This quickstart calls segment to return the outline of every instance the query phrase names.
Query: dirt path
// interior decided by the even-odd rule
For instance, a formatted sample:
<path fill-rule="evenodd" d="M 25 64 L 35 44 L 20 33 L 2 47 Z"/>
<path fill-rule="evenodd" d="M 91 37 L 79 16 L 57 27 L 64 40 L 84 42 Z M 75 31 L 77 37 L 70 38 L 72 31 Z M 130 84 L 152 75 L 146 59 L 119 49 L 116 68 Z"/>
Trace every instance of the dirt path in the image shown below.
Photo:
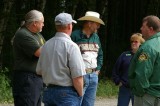
<path fill-rule="evenodd" d="M 97 97 L 95 104 L 95 106 L 117 106 L 117 99 L 115 98 L 103 98 Z M 15 106 L 12 104 L 0 104 L 0 106 Z M 131 106 L 131 105 L 132 104 L 128 105 Z M 43 106 L 43 105 L 42 104 L 42 106 Z"/>
<path fill-rule="evenodd" d="M 117 99 L 115 98 L 97 98 L 95 104 L 95 106 L 117 106 Z M 130 103 L 129 106 L 132 106 Z"/>
<path fill-rule="evenodd" d="M 115 98 L 97 98 L 95 104 L 95 106 L 116 106 L 117 104 L 117 99 Z"/>

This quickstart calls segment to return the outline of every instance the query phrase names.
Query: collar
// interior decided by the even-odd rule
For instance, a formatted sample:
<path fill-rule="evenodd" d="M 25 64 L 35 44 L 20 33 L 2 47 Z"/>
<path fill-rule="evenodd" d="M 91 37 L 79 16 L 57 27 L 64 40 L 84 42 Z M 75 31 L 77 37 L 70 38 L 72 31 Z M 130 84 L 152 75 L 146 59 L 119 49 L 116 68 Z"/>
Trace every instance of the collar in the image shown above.
<path fill-rule="evenodd" d="M 88 39 L 91 37 L 95 34 L 93 33 L 91 34 L 89 38 L 86 37 L 88 36 L 84 33 L 83 32 L 81 29 L 80 36 L 81 38 Z"/>
<path fill-rule="evenodd" d="M 71 38 L 68 34 L 61 32 L 56 32 L 55 36 L 58 37 L 64 37 L 71 40 Z"/>
<path fill-rule="evenodd" d="M 148 39 L 146 40 L 149 40 L 155 38 L 160 37 L 160 32 L 159 32 L 155 34 Z"/>

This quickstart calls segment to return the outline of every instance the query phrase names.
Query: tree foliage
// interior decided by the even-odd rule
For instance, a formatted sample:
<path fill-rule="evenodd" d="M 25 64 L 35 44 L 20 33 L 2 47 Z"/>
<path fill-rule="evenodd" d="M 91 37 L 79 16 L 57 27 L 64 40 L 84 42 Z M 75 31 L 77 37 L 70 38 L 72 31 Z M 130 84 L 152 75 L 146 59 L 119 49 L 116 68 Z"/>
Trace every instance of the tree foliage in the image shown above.
<path fill-rule="evenodd" d="M 54 19 L 57 14 L 61 12 L 66 12 L 71 13 L 75 20 L 76 20 L 80 17 L 84 16 L 86 11 L 90 10 L 99 12 L 106 25 L 101 27 L 98 32 L 100 37 L 104 53 L 104 63 L 101 74 L 102 77 L 106 76 L 109 77 L 111 76 L 111 72 L 114 64 L 119 55 L 125 50 L 129 50 L 130 46 L 129 38 L 133 33 L 140 32 L 141 21 L 144 16 L 149 15 L 155 15 L 159 16 L 160 10 L 160 0 L 0 0 L 0 15 L 1 13 L 0 20 L 0 64 L 2 68 L 8 67 L 11 72 L 13 64 L 12 47 L 10 42 L 15 33 L 24 17 L 25 14 L 32 9 L 36 9 L 42 11 L 44 15 L 45 19 L 45 25 L 42 33 L 46 40 L 50 39 L 54 35 L 55 31 L 54 24 Z M 73 27 L 77 28 L 78 26 Z"/>

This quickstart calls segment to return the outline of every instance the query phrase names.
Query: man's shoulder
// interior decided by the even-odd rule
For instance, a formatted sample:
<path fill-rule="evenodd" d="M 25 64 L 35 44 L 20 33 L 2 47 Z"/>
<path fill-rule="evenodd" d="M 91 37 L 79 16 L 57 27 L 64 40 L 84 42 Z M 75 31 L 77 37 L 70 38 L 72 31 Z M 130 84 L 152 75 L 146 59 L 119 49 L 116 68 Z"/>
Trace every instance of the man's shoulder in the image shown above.
<path fill-rule="evenodd" d="M 20 30 L 19 28 L 15 34 L 15 37 L 25 38 L 26 37 L 32 37 L 31 34 L 33 33 L 29 32 L 26 28 L 20 28 Z"/>
<path fill-rule="evenodd" d="M 73 31 L 72 34 L 79 33 L 81 33 L 81 30 L 79 29 L 77 29 Z"/>
<path fill-rule="evenodd" d="M 26 42 L 27 42 L 31 40 L 31 41 L 34 40 L 34 37 L 33 37 L 31 32 L 27 31 L 27 30 L 22 28 L 22 29 L 17 30 L 17 32 L 15 34 L 14 41 L 19 42 L 23 42 L 21 43 Z"/>
<path fill-rule="evenodd" d="M 48 41 L 51 43 L 57 40 L 58 40 L 58 44 L 59 43 L 63 44 L 61 43 L 67 43 L 68 46 L 77 46 L 77 44 L 70 39 L 64 35 L 65 36 L 58 37 L 60 36 L 55 36 Z"/>
<path fill-rule="evenodd" d="M 71 34 L 71 37 L 75 37 L 80 36 L 80 34 L 83 32 L 79 29 L 76 29 L 78 30 L 74 30 Z"/>
<path fill-rule="evenodd" d="M 159 44 L 160 40 L 156 38 L 154 38 L 149 40 L 148 40 L 144 42 L 141 46 L 141 49 L 145 49 L 148 50 L 152 49 L 156 49 L 160 48 L 160 42 Z"/>
<path fill-rule="evenodd" d="M 78 29 L 79 30 L 74 30 L 71 35 L 71 37 L 72 41 L 77 42 L 80 38 L 81 40 L 81 37 L 82 31 Z"/>

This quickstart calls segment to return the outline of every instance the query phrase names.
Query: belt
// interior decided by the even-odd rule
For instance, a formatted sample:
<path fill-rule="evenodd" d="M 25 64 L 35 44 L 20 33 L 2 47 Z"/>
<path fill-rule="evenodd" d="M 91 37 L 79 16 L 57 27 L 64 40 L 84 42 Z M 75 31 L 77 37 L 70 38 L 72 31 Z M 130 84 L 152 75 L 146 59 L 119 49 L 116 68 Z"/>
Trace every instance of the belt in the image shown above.
<path fill-rule="evenodd" d="M 50 88 L 55 87 L 61 87 L 58 85 L 50 84 L 46 86 Z"/>
<path fill-rule="evenodd" d="M 45 86 L 49 88 L 58 87 L 74 87 L 72 86 L 62 86 L 53 84 L 49 84 Z"/>
<path fill-rule="evenodd" d="M 85 70 L 87 74 L 95 72 L 95 67 L 94 69 L 90 68 L 89 68 L 85 69 Z"/>

